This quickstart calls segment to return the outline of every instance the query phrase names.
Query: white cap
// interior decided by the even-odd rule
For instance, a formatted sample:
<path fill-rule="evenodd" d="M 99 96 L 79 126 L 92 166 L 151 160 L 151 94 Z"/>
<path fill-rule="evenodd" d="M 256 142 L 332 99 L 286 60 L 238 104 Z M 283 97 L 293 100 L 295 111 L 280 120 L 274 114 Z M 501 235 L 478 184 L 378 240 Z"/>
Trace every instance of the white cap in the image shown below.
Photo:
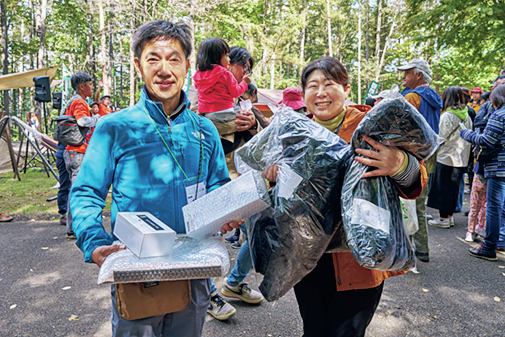
<path fill-rule="evenodd" d="M 427 75 L 431 76 L 432 72 L 429 65 L 425 60 L 421 59 L 415 59 L 406 65 L 398 67 L 397 68 L 398 71 L 403 71 L 415 68 Z"/>
<path fill-rule="evenodd" d="M 390 94 L 391 92 L 391 90 L 383 90 L 385 91 L 381 91 L 379 94 L 371 96 L 373 99 L 384 98 Z"/>

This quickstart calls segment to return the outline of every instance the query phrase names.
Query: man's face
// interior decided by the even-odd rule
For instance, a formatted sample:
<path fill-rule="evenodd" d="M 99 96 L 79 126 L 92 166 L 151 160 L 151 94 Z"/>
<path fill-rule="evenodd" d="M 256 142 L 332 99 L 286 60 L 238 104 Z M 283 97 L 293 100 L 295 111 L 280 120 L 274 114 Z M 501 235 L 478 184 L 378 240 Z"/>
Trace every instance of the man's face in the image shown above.
<path fill-rule="evenodd" d="M 151 41 L 146 44 L 142 52 L 140 60 L 136 57 L 134 61 L 137 73 L 144 81 L 148 92 L 152 100 L 163 103 L 174 100 L 179 101 L 180 93 L 184 83 L 190 64 L 185 54 L 179 41 L 177 40 L 156 39 Z"/>
<path fill-rule="evenodd" d="M 417 85 L 418 80 L 418 76 L 422 76 L 422 73 L 414 74 L 414 69 L 409 69 L 405 71 L 403 77 L 402 76 L 403 81 L 402 86 L 405 87 L 409 87 L 412 89 L 413 89 L 418 86 Z"/>
<path fill-rule="evenodd" d="M 101 101 L 103 105 L 104 105 L 108 107 L 110 104 L 110 98 L 108 97 L 104 97 Z"/>
<path fill-rule="evenodd" d="M 94 88 L 91 81 L 88 81 L 88 82 L 80 84 L 79 86 L 82 96 L 84 96 L 84 98 L 93 96 L 92 95 L 94 90 Z"/>
<path fill-rule="evenodd" d="M 499 79 L 498 81 L 497 79 L 496 86 L 495 87 L 499 86 L 501 84 L 505 83 L 505 79 Z"/>
<path fill-rule="evenodd" d="M 476 102 L 480 100 L 481 94 L 482 93 L 477 92 L 473 92 L 471 93 L 473 101 Z"/>

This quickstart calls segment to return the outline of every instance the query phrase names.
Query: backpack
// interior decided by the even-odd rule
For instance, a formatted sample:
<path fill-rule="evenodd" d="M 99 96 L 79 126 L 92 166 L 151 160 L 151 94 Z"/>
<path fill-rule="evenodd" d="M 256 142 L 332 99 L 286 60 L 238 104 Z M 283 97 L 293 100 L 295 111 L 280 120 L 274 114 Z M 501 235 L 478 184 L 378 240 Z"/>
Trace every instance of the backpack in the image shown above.
<path fill-rule="evenodd" d="M 77 146 L 82 145 L 85 140 L 85 137 L 88 132 L 89 127 L 82 127 L 78 125 L 75 116 L 67 115 L 62 115 L 51 120 L 56 123 L 54 134 L 54 139 L 66 145 Z"/>

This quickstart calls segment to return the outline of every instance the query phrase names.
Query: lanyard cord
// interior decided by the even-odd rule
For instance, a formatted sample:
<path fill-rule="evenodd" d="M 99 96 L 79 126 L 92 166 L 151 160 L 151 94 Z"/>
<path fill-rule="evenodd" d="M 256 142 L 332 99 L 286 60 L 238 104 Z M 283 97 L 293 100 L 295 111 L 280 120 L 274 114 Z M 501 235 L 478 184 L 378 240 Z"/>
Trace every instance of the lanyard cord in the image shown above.
<path fill-rule="evenodd" d="M 173 159 L 186 179 L 186 180 L 191 181 L 197 180 L 197 182 L 200 177 L 201 173 L 201 166 L 203 162 L 204 157 L 203 154 L 202 133 L 201 126 L 201 121 L 200 124 L 200 153 L 201 157 L 199 163 L 198 176 L 195 178 L 189 179 L 186 174 L 185 172 L 180 165 L 165 141 L 160 132 L 156 126 L 154 122 L 147 112 L 147 110 L 145 104 L 145 100 L 142 105 L 144 110 L 144 112 L 149 120 L 156 130 Z M 190 118 L 195 129 L 196 130 L 197 130 L 196 126 L 192 117 L 189 115 Z M 156 105 L 155 105 L 158 110 L 160 108 Z"/>

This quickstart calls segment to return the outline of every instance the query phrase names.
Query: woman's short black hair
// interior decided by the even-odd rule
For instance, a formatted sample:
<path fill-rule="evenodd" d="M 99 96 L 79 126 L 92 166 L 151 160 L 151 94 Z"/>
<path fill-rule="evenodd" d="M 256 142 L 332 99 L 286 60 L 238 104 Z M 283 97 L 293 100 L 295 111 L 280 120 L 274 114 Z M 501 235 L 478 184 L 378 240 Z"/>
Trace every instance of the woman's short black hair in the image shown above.
<path fill-rule="evenodd" d="M 366 105 L 373 107 L 374 107 L 376 101 L 377 100 L 371 97 L 367 97 L 365 102 L 365 106 Z"/>
<path fill-rule="evenodd" d="M 443 105 L 443 111 L 445 111 L 449 108 L 458 109 L 456 110 L 462 109 L 465 104 L 464 105 L 464 100 L 463 93 L 460 87 L 453 86 L 449 86 L 451 87 L 446 88 L 443 93 L 442 95 Z"/>
<path fill-rule="evenodd" d="M 486 91 L 488 92 L 483 92 L 485 93 L 481 94 L 481 99 L 484 101 L 488 101 L 490 99 L 491 91 Z"/>
<path fill-rule="evenodd" d="M 197 54 L 197 59 L 196 61 L 198 70 L 203 71 L 212 70 L 214 65 L 218 65 L 221 64 L 221 58 L 225 55 L 230 53 L 230 48 L 227 43 L 223 39 L 219 38 L 208 38 L 202 42 Z"/>
<path fill-rule="evenodd" d="M 187 60 L 189 58 L 192 52 L 192 44 L 191 46 L 192 34 L 191 29 L 187 24 L 179 23 L 174 24 L 170 22 L 161 20 L 155 20 L 146 23 L 139 27 L 132 38 L 132 47 L 137 58 L 140 60 L 143 49 L 148 42 L 159 39 L 166 40 L 176 40 L 180 42 L 182 48 Z"/>
<path fill-rule="evenodd" d="M 71 77 L 71 85 L 73 89 L 77 92 L 79 88 L 79 85 L 85 83 L 92 81 L 92 79 L 90 75 L 86 73 L 82 72 L 78 72 Z"/>
<path fill-rule="evenodd" d="M 332 57 L 326 56 L 313 61 L 308 65 L 304 69 L 300 78 L 301 89 L 304 93 L 306 87 L 308 78 L 312 72 L 317 70 L 321 70 L 325 76 L 329 79 L 333 80 L 337 83 L 341 84 L 344 88 L 347 87 L 349 79 L 348 74 L 345 68 L 339 61 Z"/>
<path fill-rule="evenodd" d="M 254 65 L 254 61 L 252 57 L 249 52 L 245 49 L 241 47 L 232 47 L 229 54 L 230 62 L 231 65 L 236 64 L 243 64 L 245 65 L 249 60 L 249 64 L 251 70 L 252 69 Z"/>
<path fill-rule="evenodd" d="M 493 90 L 491 94 L 490 99 L 494 107 L 498 109 L 502 108 L 505 104 L 505 84 L 500 84 Z"/>

